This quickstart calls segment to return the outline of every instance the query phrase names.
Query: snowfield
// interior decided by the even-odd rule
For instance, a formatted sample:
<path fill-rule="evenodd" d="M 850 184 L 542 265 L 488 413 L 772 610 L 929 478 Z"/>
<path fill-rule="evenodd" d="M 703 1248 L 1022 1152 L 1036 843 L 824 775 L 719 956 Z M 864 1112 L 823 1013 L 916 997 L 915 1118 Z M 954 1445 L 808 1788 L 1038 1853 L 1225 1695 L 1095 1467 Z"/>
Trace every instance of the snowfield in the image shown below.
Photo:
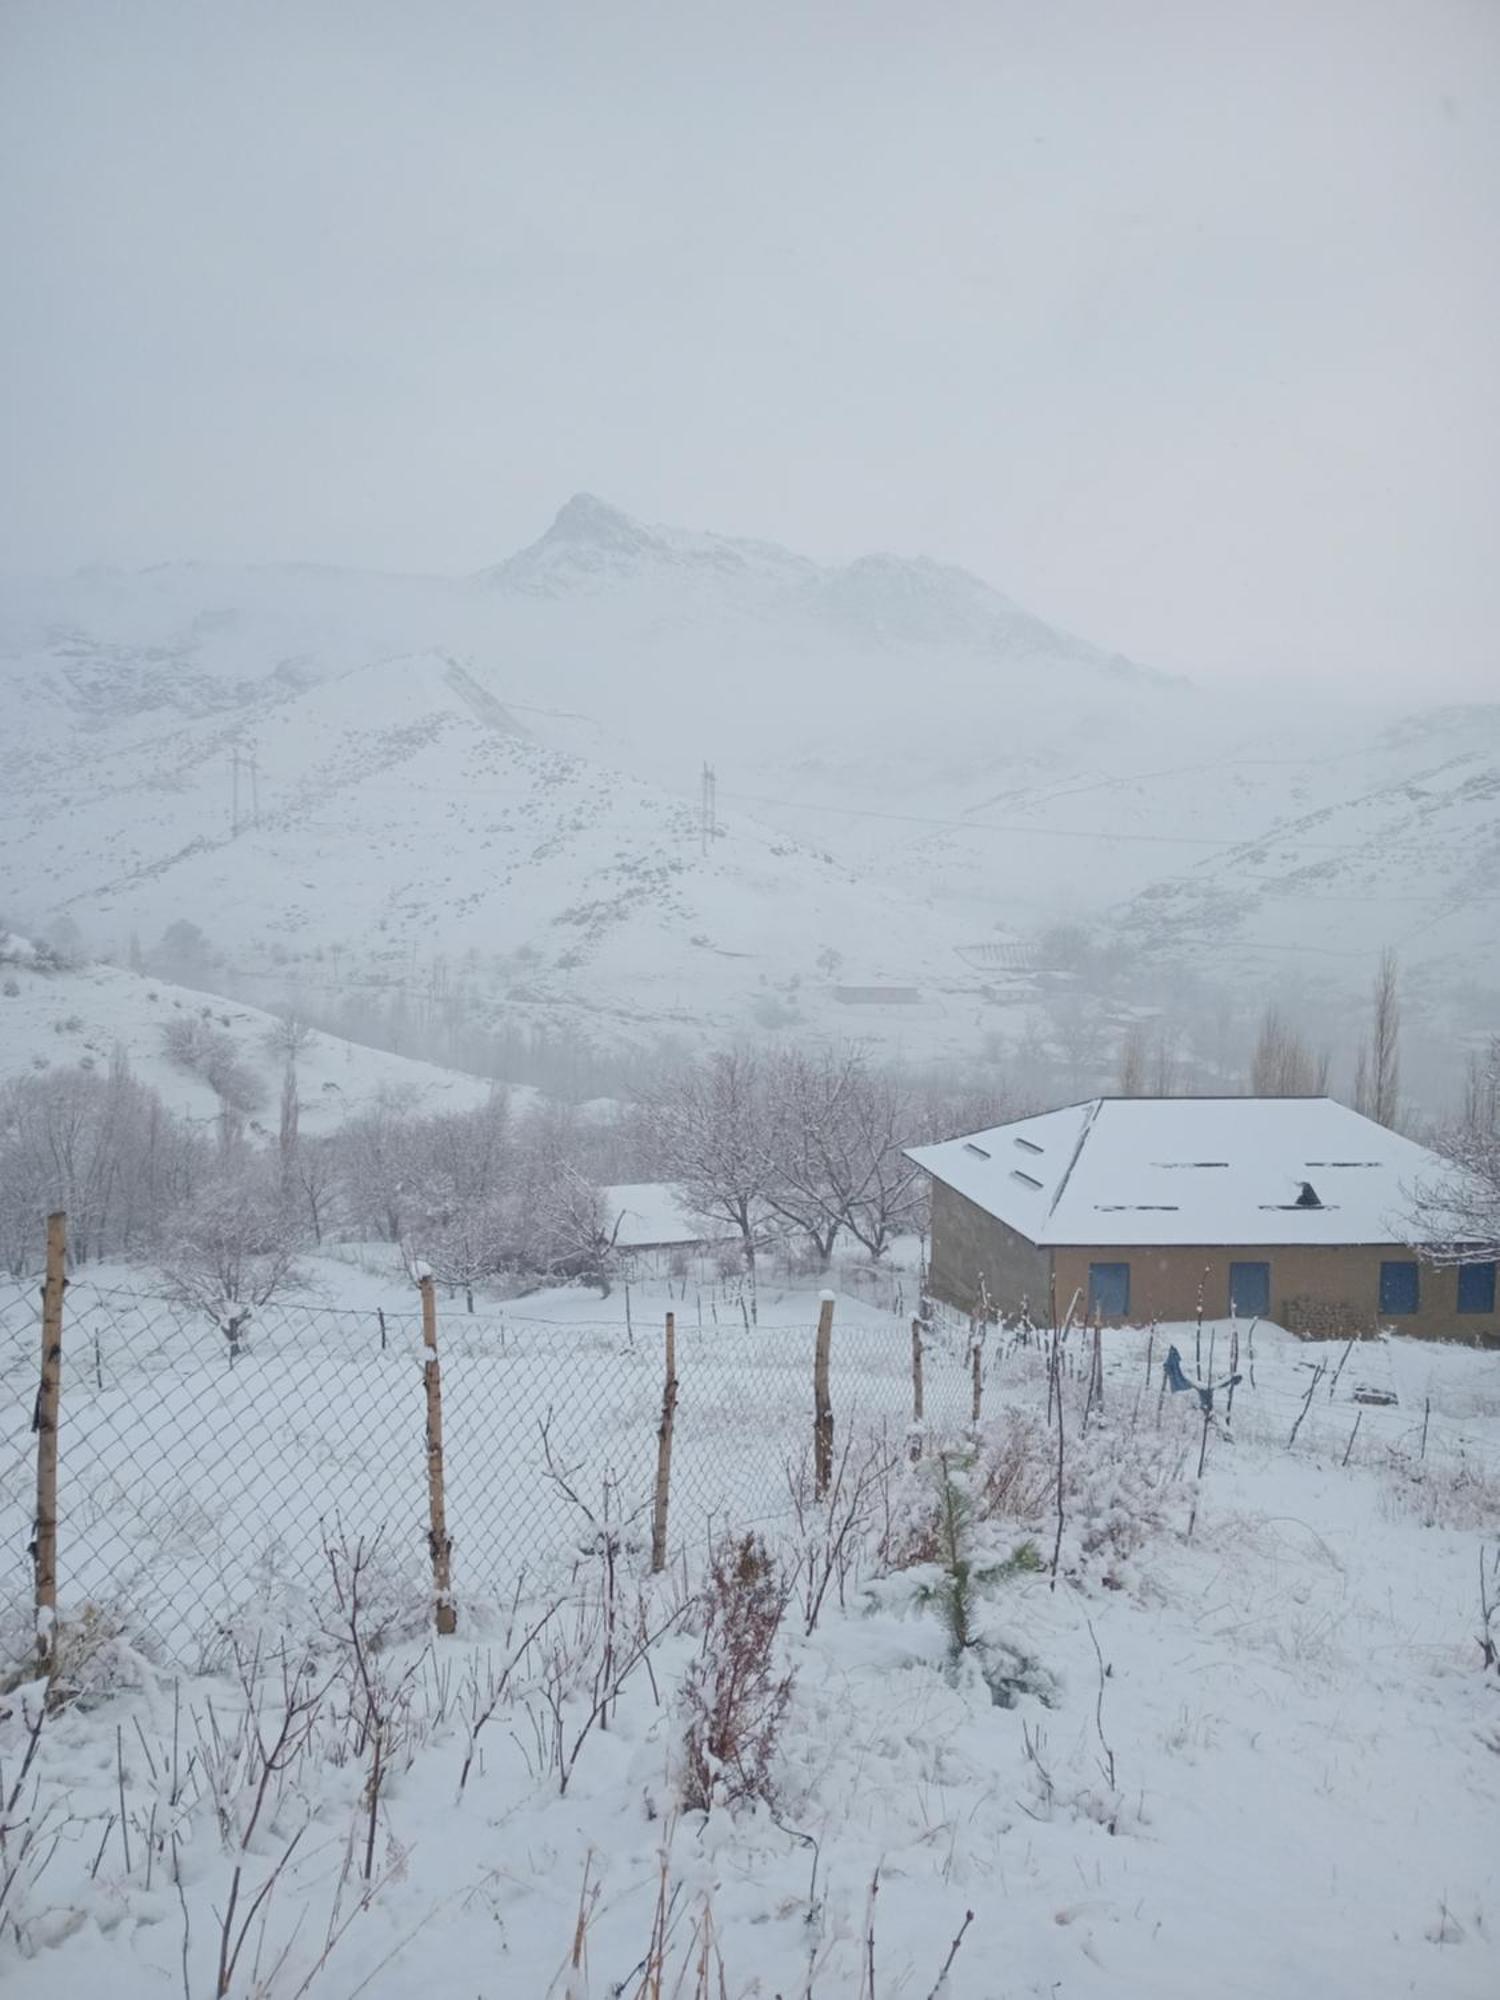
<path fill-rule="evenodd" d="M 62 1439 L 63 1628 L 93 1602 L 94 1635 L 73 1654 L 86 1693 L 42 1722 L 23 1777 L 39 1689 L 20 1682 L 0 1701 L 6 1811 L 0 1975 L 13 1995 L 452 1996 L 761 1995 L 996 2000 L 1003 1996 L 1491 1996 L 1500 1986 L 1500 1677 L 1480 1659 L 1480 1576 L 1500 1537 L 1500 1377 L 1494 1355 L 1392 1339 L 1340 1349 L 1226 1324 L 1105 1334 L 1099 1408 L 1087 1338 L 1063 1349 L 1063 1519 L 1055 1590 L 1057 1448 L 1044 1343 L 990 1333 L 976 1434 L 966 1327 L 938 1324 L 926 1340 L 922 1466 L 908 1467 L 909 1323 L 841 1294 L 831 1364 L 839 1484 L 828 1506 L 809 1494 L 815 1293 L 763 1287 L 756 1305 L 710 1283 L 544 1294 L 472 1317 L 445 1301 L 440 1334 L 457 1636 L 422 1633 L 427 1512 L 421 1373 L 411 1292 L 370 1270 L 320 1263 L 316 1298 L 269 1315 L 232 1373 L 216 1334 L 139 1297 L 140 1274 L 102 1271 L 70 1289 Z M 684 1682 L 703 1646 L 699 1589 L 710 1539 L 757 1521 L 791 1590 L 777 1657 L 796 1678 L 772 1758 L 773 1800 L 704 1814 L 681 1807 Z M 18 1591 L 30 1518 L 32 1296 L 4 1295 L 3 1509 Z M 665 1311 L 680 1331 L 670 1567 L 646 1573 Z M 944 1457 L 973 1584 L 969 1644 L 954 1657 L 940 1534 Z M 1223 1377 L 1236 1338 L 1241 1373 L 1228 1430 L 1204 1423 L 1195 1396 L 1163 1394 L 1160 1363 L 1174 1343 L 1189 1374 Z M 365 1610 L 348 1619 L 350 1550 L 383 1529 Z M 384 1748 L 372 1815 L 371 1698 Z"/>

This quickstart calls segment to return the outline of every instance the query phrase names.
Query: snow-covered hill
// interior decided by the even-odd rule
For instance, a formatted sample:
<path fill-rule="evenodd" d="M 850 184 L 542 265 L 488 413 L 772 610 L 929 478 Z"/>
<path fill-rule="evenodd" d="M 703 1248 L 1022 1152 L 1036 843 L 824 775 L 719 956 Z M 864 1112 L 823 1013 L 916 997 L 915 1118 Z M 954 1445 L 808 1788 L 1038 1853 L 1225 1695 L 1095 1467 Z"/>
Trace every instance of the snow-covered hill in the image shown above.
<path fill-rule="evenodd" d="M 767 544 L 646 525 L 580 494 L 532 546 L 470 579 L 377 576 L 309 567 L 101 572 L 10 591 L 0 618 L 0 686 L 13 736 L 0 822 L 0 906 L 34 927 L 66 912 L 94 951 L 117 954 L 184 918 L 209 934 L 225 988 L 271 1001 L 290 987 L 428 991 L 456 978 L 509 1018 L 612 1040 L 801 1029 L 865 1035 L 915 1054 L 965 1048 L 1014 1012 L 975 976 L 976 948 L 1069 919 L 1107 924 L 1151 954 L 1260 980 L 1278 964 L 1354 990 L 1388 941 L 1436 983 L 1500 984 L 1500 707 L 1391 719 L 1308 700 L 1293 711 L 1205 693 L 1053 630 L 974 577 L 934 562 L 877 556 L 831 569 Z M 705 839 L 699 776 L 706 762 L 718 777 L 714 825 Z"/>
<path fill-rule="evenodd" d="M 121 1051 L 136 1078 L 156 1089 L 171 1110 L 190 1121 L 210 1125 L 220 1113 L 220 1101 L 207 1079 L 167 1054 L 167 1035 L 173 1024 L 200 1023 L 232 1042 L 235 1063 L 251 1080 L 262 1107 L 249 1124 L 274 1131 L 285 1066 L 284 1023 L 259 1009 L 100 964 L 62 970 L 39 970 L 21 941 L 0 931 L 0 1080 L 79 1062 L 103 1071 Z M 300 1127 L 314 1137 L 367 1107 L 382 1093 L 406 1093 L 425 1112 L 467 1109 L 484 1101 L 491 1086 L 480 1079 L 349 1042 L 331 1034 L 312 1033 L 296 1054 Z"/>

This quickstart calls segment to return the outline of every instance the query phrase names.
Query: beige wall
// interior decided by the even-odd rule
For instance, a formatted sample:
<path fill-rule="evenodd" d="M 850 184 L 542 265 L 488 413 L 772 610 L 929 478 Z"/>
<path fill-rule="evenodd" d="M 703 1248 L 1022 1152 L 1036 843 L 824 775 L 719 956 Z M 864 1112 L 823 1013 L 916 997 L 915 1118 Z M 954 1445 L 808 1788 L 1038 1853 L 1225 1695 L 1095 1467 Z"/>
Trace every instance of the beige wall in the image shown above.
<path fill-rule="evenodd" d="M 1191 1319 L 1196 1313 L 1201 1285 L 1206 1317 L 1224 1317 L 1228 1310 L 1228 1268 L 1231 1261 L 1267 1261 L 1270 1265 L 1271 1317 L 1295 1331 L 1333 1336 L 1374 1331 L 1382 1322 L 1379 1306 L 1379 1274 L 1382 1260 L 1408 1258 L 1411 1253 L 1400 1246 L 1317 1247 L 1270 1246 L 1249 1248 L 1060 1248 L 1053 1252 L 1059 1310 L 1064 1311 L 1076 1288 L 1082 1313 L 1088 1297 L 1088 1265 L 1093 1261 L 1128 1262 L 1131 1267 L 1130 1318 L 1134 1321 Z M 1420 1271 L 1420 1312 L 1384 1319 L 1393 1331 L 1420 1336 L 1454 1338 L 1500 1346 L 1500 1316 L 1456 1313 L 1457 1271 L 1423 1264 Z"/>
<path fill-rule="evenodd" d="M 1411 1253 L 1401 1246 L 1131 1247 L 1041 1249 L 942 1183 L 933 1180 L 929 1288 L 936 1297 L 966 1312 L 978 1307 L 983 1295 L 1002 1312 L 1015 1313 L 1025 1301 L 1040 1322 L 1053 1295 L 1061 1315 L 1077 1290 L 1080 1316 L 1086 1311 L 1090 1262 L 1127 1262 L 1131 1267 L 1131 1321 L 1188 1320 L 1196 1314 L 1201 1286 L 1205 1317 L 1227 1316 L 1230 1262 L 1269 1262 L 1271 1317 L 1293 1331 L 1325 1337 L 1372 1332 L 1382 1323 L 1379 1307 L 1380 1264 L 1386 1259 L 1408 1259 Z M 1457 1314 L 1457 1270 L 1423 1264 L 1420 1269 L 1420 1311 L 1384 1320 L 1396 1332 L 1500 1346 L 1500 1315 Z"/>
<path fill-rule="evenodd" d="M 1039 1325 L 1049 1314 L 1050 1255 L 941 1182 L 931 1182 L 931 1247 L 928 1281 L 932 1295 L 965 1312 L 975 1310 L 983 1298 L 1003 1313 L 1017 1313 L 1025 1303 Z"/>

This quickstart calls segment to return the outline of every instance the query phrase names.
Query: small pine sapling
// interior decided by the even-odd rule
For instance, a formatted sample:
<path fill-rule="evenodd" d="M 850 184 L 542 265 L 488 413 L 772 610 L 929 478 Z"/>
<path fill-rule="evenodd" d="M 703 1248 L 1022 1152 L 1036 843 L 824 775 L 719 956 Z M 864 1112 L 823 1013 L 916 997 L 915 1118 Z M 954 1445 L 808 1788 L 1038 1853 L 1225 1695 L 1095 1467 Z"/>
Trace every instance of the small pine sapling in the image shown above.
<path fill-rule="evenodd" d="M 973 1567 L 967 1551 L 972 1505 L 966 1485 L 956 1477 L 946 1454 L 939 1458 L 940 1480 L 938 1528 L 940 1562 L 944 1573 L 939 1592 L 939 1607 L 948 1631 L 952 1655 L 956 1660 L 968 1650 L 973 1640 Z"/>

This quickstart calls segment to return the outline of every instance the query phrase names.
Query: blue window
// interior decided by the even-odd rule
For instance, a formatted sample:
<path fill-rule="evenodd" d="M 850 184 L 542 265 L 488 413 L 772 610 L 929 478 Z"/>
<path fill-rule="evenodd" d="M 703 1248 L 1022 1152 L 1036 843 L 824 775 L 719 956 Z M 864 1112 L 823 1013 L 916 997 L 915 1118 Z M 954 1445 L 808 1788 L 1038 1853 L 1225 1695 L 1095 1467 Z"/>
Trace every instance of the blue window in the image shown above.
<path fill-rule="evenodd" d="M 1130 1305 L 1130 1265 L 1125 1262 L 1115 1263 L 1091 1263 L 1089 1267 L 1089 1318 L 1118 1319 L 1128 1316 Z"/>
<path fill-rule="evenodd" d="M 1381 1312 L 1393 1315 L 1408 1315 L 1419 1311 L 1420 1297 L 1418 1266 L 1415 1261 L 1382 1261 L 1380 1269 L 1379 1307 Z"/>
<path fill-rule="evenodd" d="M 1496 1266 L 1495 1261 L 1461 1264 L 1458 1273 L 1457 1307 L 1458 1313 L 1493 1314 L 1495 1310 L 1496 1290 Z"/>
<path fill-rule="evenodd" d="M 1232 1316 L 1269 1318 L 1270 1313 L 1270 1264 L 1264 1261 L 1236 1262 L 1229 1265 L 1229 1308 Z"/>

